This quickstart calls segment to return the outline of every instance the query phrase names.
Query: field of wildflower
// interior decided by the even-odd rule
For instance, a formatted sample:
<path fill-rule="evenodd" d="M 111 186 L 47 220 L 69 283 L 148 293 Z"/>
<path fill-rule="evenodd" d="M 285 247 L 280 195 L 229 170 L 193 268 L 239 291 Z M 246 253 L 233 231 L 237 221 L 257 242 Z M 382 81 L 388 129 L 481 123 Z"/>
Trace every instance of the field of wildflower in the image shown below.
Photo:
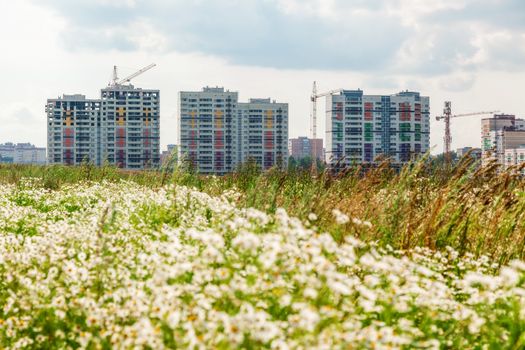
<path fill-rule="evenodd" d="M 286 198 L 293 187 L 282 174 L 203 179 L 179 173 L 172 178 L 145 174 L 132 178 L 110 174 L 81 173 L 60 169 L 9 169 L 10 179 L 0 170 L 0 241 L 0 349 L 176 349 L 492 349 L 525 349 L 525 264 L 520 259 L 518 246 L 510 250 L 475 248 L 475 229 L 511 200 L 514 221 L 523 213 L 513 208 L 524 204 L 519 181 L 509 174 L 504 186 L 512 186 L 498 202 L 482 202 L 484 187 L 475 183 L 484 175 L 462 170 L 446 181 L 425 176 L 420 168 L 406 173 L 402 181 L 397 175 L 375 175 L 364 180 L 354 176 L 338 179 L 319 177 L 326 194 L 307 206 L 313 179 L 294 183 L 295 200 Z M 395 226 L 411 234 L 416 243 L 404 244 L 407 235 L 388 241 L 376 239 L 386 220 L 412 223 L 423 211 L 440 218 L 451 236 L 457 228 L 438 211 L 456 198 L 461 198 L 473 228 L 462 227 L 469 250 L 457 239 L 439 243 L 433 238 L 442 228 L 429 229 L 422 218 L 422 226 Z M 355 190 L 368 183 L 367 203 L 376 208 L 383 197 L 383 211 L 371 211 L 346 204 L 344 193 L 355 195 L 354 201 L 362 201 Z M 414 209 L 406 215 L 383 217 L 384 212 L 396 215 L 392 200 L 402 207 L 412 202 Z M 328 199 L 335 186 L 347 186 L 337 202 Z M 447 194 L 449 203 L 424 204 L 433 196 L 438 200 Z M 508 236 L 523 234 L 517 221 Z M 478 194 L 467 197 L 462 188 Z M 426 188 L 416 199 L 415 189 Z"/>

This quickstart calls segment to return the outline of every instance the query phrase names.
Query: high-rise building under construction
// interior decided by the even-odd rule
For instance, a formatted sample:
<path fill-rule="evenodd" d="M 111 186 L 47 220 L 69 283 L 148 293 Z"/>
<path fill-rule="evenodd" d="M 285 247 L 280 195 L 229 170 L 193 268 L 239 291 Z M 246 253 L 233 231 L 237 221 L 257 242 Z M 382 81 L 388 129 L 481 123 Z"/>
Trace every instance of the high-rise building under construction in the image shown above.
<path fill-rule="evenodd" d="M 127 169 L 137 169 L 154 168 L 159 166 L 160 150 L 160 91 L 137 88 L 130 84 L 126 84 L 134 77 L 155 66 L 151 65 L 122 80 L 117 79 L 115 66 L 113 82 L 107 87 L 102 89 L 100 99 L 87 99 L 83 94 L 67 95 L 54 99 L 48 99 L 46 106 L 48 137 L 48 164 L 78 165 L 85 162 L 100 166 L 106 163 Z"/>
<path fill-rule="evenodd" d="M 141 169 L 158 167 L 160 162 L 160 116 L 159 112 L 160 98 L 159 90 L 146 90 L 135 88 L 131 85 L 117 85 L 102 89 L 101 96 L 100 131 L 102 141 L 99 145 L 102 159 L 121 168 L 132 169 Z"/>
<path fill-rule="evenodd" d="M 380 157 L 389 158 L 394 164 L 402 164 L 427 152 L 430 145 L 429 135 L 430 127 L 429 97 L 422 96 L 417 92 L 404 91 L 394 95 L 364 95 L 363 90 L 342 90 L 340 93 L 327 95 L 326 106 L 326 162 L 333 167 L 343 167 L 354 164 L 373 163 Z"/>
<path fill-rule="evenodd" d="M 263 170 L 275 166 L 286 167 L 288 155 L 287 145 L 288 131 L 288 103 L 278 103 L 269 99 L 252 99 L 246 103 L 238 103 L 238 93 L 219 88 L 204 87 L 202 91 L 187 91 L 179 93 L 179 126 L 181 149 L 181 160 L 190 161 L 201 174 L 224 174 L 235 170 L 239 164 L 252 160 L 256 162 Z"/>

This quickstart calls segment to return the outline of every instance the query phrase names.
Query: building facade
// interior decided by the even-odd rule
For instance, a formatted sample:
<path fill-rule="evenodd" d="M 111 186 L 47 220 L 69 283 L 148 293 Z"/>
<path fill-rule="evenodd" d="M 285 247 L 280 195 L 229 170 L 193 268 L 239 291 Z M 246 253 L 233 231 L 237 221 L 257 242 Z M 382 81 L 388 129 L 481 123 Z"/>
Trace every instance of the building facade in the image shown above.
<path fill-rule="evenodd" d="M 37 147 L 29 143 L 19 143 L 15 144 L 10 142 L 8 143 L 0 144 L 0 163 L 27 164 L 31 164 L 42 165 L 46 164 L 46 148 L 42 147 Z"/>
<path fill-rule="evenodd" d="M 64 95 L 56 99 L 48 99 L 46 106 L 48 137 L 48 164 L 79 165 L 83 163 L 90 163 L 100 166 L 106 163 L 127 169 L 141 169 L 158 167 L 160 160 L 160 109 L 159 90 L 144 90 L 135 88 L 131 85 L 114 85 L 101 90 L 101 99 L 88 99 L 83 95 Z"/>
<path fill-rule="evenodd" d="M 89 162 L 100 165 L 100 154 L 97 146 L 100 142 L 99 134 L 100 112 L 100 100 L 87 99 L 84 95 L 77 94 L 75 95 L 67 95 L 54 99 L 48 99 L 46 104 L 47 126 L 48 164 L 78 165 L 84 162 Z"/>
<path fill-rule="evenodd" d="M 484 166 L 494 161 L 502 165 L 506 163 L 506 149 L 514 149 L 525 143 L 525 120 L 516 118 L 515 115 L 505 114 L 497 114 L 490 118 L 486 118 L 482 119 L 481 130 L 482 162 Z"/>
<path fill-rule="evenodd" d="M 96 145 L 100 147 L 101 159 L 120 168 L 133 169 L 157 168 L 160 163 L 160 95 L 159 90 L 145 90 L 128 85 L 116 85 L 101 89 L 101 107 L 100 136 L 103 141 Z"/>
<path fill-rule="evenodd" d="M 522 165 L 525 161 L 525 145 L 522 146 L 518 148 L 511 148 L 505 149 L 504 156 L 504 165 L 505 169 L 510 168 L 508 167 Z"/>
<path fill-rule="evenodd" d="M 233 160 L 237 155 L 238 133 L 234 133 L 235 129 L 233 123 L 237 107 L 238 94 L 221 88 L 215 88 L 205 87 L 202 91 L 192 92 L 179 92 L 179 126 L 181 150 L 181 159 L 186 159 L 191 162 L 198 172 L 206 174 L 224 174 L 232 171 L 235 164 Z"/>
<path fill-rule="evenodd" d="M 287 165 L 288 157 L 288 103 L 278 103 L 269 99 L 250 99 L 248 103 L 237 103 L 237 133 L 242 137 L 238 141 L 236 165 L 246 162 L 250 160 L 254 161 L 264 170 L 277 166 L 284 169 Z"/>
<path fill-rule="evenodd" d="M 190 161 L 199 173 L 221 175 L 234 171 L 240 164 L 253 159 L 263 170 L 278 165 L 287 166 L 288 105 L 284 103 L 277 103 L 268 99 L 252 99 L 246 103 L 238 103 L 238 93 L 217 87 L 213 88 L 205 87 L 202 91 L 186 92 L 179 92 L 179 104 L 180 159 Z"/>
<path fill-rule="evenodd" d="M 289 155 L 295 159 L 301 159 L 306 157 L 310 157 L 313 159 L 317 159 L 324 160 L 323 141 L 322 139 L 313 139 L 306 137 L 297 137 L 289 140 Z"/>
<path fill-rule="evenodd" d="M 482 152 L 481 148 L 465 147 L 461 147 L 463 148 L 458 148 L 456 151 L 456 156 L 458 160 L 459 160 L 468 154 L 474 159 L 479 160 L 480 160 L 482 156 Z"/>
<path fill-rule="evenodd" d="M 427 152 L 430 145 L 429 132 L 430 134 L 429 97 L 420 96 L 418 92 L 403 92 L 393 95 L 366 95 L 360 90 L 344 90 L 340 93 L 328 96 L 326 101 L 326 160 L 329 165 L 343 167 L 355 164 L 372 163 L 376 161 L 377 157 L 386 157 L 396 164 L 402 164 Z"/>

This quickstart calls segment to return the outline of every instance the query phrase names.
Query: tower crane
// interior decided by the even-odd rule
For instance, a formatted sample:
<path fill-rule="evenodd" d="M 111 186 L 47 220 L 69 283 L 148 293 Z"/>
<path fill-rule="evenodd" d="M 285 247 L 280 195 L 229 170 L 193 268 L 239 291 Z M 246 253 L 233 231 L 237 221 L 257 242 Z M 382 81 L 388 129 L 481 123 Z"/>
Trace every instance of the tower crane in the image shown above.
<path fill-rule="evenodd" d="M 118 78 L 117 70 L 117 66 L 115 65 L 113 69 L 113 73 L 112 82 L 108 85 L 112 86 L 116 86 L 124 84 L 129 82 L 136 77 L 151 69 L 157 65 L 153 63 L 149 65 L 126 77 L 122 79 Z"/>
<path fill-rule="evenodd" d="M 333 90 L 323 93 L 318 93 L 317 88 L 317 84 L 315 80 L 313 83 L 313 88 L 311 98 L 312 105 L 311 122 L 311 135 L 312 139 L 316 139 L 317 137 L 317 99 L 323 97 L 331 95 L 342 92 L 343 90 L 344 89 L 339 89 Z"/>
<path fill-rule="evenodd" d="M 500 111 L 489 111 L 468 113 L 462 114 L 452 115 L 451 101 L 445 101 L 444 105 L 443 116 L 436 116 L 436 121 L 445 120 L 445 128 L 444 145 L 444 149 L 445 159 L 448 164 L 450 162 L 451 150 L 451 142 L 452 140 L 450 126 L 450 119 L 452 118 L 474 116 L 492 114 Z"/>

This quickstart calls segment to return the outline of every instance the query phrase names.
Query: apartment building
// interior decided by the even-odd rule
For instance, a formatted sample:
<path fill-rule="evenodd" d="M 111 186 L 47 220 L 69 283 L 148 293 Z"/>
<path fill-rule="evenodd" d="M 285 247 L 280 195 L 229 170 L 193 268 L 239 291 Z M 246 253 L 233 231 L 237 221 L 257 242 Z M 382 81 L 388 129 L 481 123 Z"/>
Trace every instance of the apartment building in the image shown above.
<path fill-rule="evenodd" d="M 516 166 L 525 163 L 525 145 L 523 145 L 517 148 L 511 148 L 505 149 L 504 154 L 504 168 L 508 168 L 512 166 Z"/>
<path fill-rule="evenodd" d="M 85 95 L 77 94 L 73 95 L 64 95 L 55 99 L 48 99 L 46 104 L 47 124 L 47 132 L 48 164 L 80 165 L 83 162 L 89 162 L 100 165 L 100 154 L 97 146 L 100 142 L 99 134 L 100 112 L 100 100 L 96 99 L 87 99 Z"/>
<path fill-rule="evenodd" d="M 100 166 L 106 163 L 122 168 L 131 169 L 155 168 L 159 166 L 160 150 L 160 137 L 159 90 L 145 90 L 128 85 L 115 84 L 101 90 L 101 99 L 87 99 L 85 95 L 78 94 L 72 95 L 67 95 L 54 99 L 48 99 L 46 106 L 48 138 L 48 164 L 80 165 L 85 162 Z"/>
<path fill-rule="evenodd" d="M 380 156 L 388 158 L 395 164 L 402 164 L 427 152 L 430 145 L 429 132 L 430 134 L 429 97 L 421 96 L 419 92 L 404 91 L 394 95 L 365 95 L 362 90 L 344 90 L 338 94 L 329 95 L 326 100 L 326 162 L 332 166 L 346 167 L 353 164 L 372 163 Z"/>
<path fill-rule="evenodd" d="M 306 137 L 299 137 L 297 138 L 293 138 L 289 140 L 289 155 L 295 159 L 301 159 L 306 157 L 310 157 L 313 159 L 317 159 L 324 160 L 323 141 L 322 139 L 313 139 Z"/>
<path fill-rule="evenodd" d="M 100 148 L 101 159 L 115 165 L 120 168 L 135 169 L 157 168 L 160 163 L 160 91 L 136 88 L 132 85 L 121 85 L 117 84 L 101 90 L 101 106 L 100 131 L 101 142 L 96 144 Z"/>
<path fill-rule="evenodd" d="M 238 155 L 238 142 L 239 136 L 236 127 L 233 123 L 236 117 L 238 93 L 216 87 L 205 87 L 202 91 L 190 92 L 179 92 L 179 111 L 181 159 L 187 159 L 195 166 L 199 173 L 208 174 L 223 174 L 233 171 Z"/>
<path fill-rule="evenodd" d="M 27 164 L 34 164 L 41 165 L 46 164 L 46 148 L 42 147 L 37 147 L 29 143 L 16 143 L 7 142 L 9 143 L 0 144 L 0 163 Z"/>
<path fill-rule="evenodd" d="M 232 92 L 221 87 L 206 87 L 199 91 L 185 91 L 179 93 L 180 151 L 182 160 L 190 160 L 199 173 L 221 175 L 233 171 L 242 163 L 250 159 L 256 161 L 263 170 L 277 165 L 287 166 L 288 104 L 275 102 L 268 99 L 252 99 L 245 103 L 238 102 L 238 92 Z"/>
<path fill-rule="evenodd" d="M 502 165 L 506 163 L 506 149 L 514 149 L 525 143 L 525 120 L 516 118 L 515 115 L 505 114 L 497 114 L 492 117 L 482 119 L 481 130 L 482 160 L 483 165 L 488 165 L 491 161 L 495 161 Z"/>
<path fill-rule="evenodd" d="M 242 137 L 238 142 L 238 155 L 236 161 L 237 164 L 246 162 L 250 160 L 254 161 L 264 170 L 277 166 L 282 168 L 287 166 L 288 162 L 288 103 L 278 103 L 269 98 L 265 99 L 250 99 L 248 103 L 237 103 L 237 133 Z"/>
<path fill-rule="evenodd" d="M 461 159 L 468 154 L 474 159 L 479 160 L 480 160 L 482 156 L 482 152 L 481 148 L 465 147 L 461 147 L 463 148 L 458 148 L 456 151 L 456 157 L 459 161 Z"/>

